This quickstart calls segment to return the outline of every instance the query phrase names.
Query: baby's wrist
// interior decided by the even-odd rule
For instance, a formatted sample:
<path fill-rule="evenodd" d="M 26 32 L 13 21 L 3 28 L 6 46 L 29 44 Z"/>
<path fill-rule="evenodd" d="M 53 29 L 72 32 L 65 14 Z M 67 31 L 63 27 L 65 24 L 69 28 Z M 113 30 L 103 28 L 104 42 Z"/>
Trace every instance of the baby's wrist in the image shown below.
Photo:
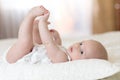
<path fill-rule="evenodd" d="M 39 20 L 40 24 L 48 24 L 48 22 L 44 20 L 40 19 Z"/>

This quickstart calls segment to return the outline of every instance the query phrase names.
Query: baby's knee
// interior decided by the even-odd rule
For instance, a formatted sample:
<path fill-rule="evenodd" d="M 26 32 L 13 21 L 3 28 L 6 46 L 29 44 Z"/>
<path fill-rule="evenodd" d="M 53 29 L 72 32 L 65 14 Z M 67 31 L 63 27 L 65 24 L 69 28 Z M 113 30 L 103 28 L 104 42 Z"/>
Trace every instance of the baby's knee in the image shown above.
<path fill-rule="evenodd" d="M 60 35 L 59 35 L 58 31 L 54 30 L 56 29 L 51 29 L 50 32 L 52 36 L 54 41 L 58 44 L 61 45 L 62 42 L 61 41 Z"/>

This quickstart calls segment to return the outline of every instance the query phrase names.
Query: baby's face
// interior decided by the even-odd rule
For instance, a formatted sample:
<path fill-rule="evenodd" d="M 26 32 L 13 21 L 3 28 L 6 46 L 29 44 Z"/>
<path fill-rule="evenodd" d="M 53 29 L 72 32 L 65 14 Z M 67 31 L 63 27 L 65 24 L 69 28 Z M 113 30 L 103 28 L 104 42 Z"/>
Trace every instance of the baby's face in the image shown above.
<path fill-rule="evenodd" d="M 67 51 L 68 51 L 69 55 L 70 56 L 72 60 L 87 59 L 95 58 L 100 59 L 106 59 L 107 61 L 107 53 L 105 49 L 102 44 L 99 43 L 99 42 L 92 40 L 86 40 L 78 43 L 76 43 L 69 47 Z"/>

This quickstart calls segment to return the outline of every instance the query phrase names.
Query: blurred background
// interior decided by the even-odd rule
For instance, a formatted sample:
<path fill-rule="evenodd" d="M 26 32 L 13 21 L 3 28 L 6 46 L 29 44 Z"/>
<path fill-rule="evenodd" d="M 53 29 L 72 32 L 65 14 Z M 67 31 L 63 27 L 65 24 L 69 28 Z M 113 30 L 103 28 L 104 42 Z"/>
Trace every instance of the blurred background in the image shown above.
<path fill-rule="evenodd" d="M 61 36 L 77 36 L 79 35 L 84 36 L 89 35 L 98 34 L 111 31 L 119 31 L 120 29 L 120 0 L 0 0 L 0 39 L 12 38 L 16 38 L 17 36 L 19 27 L 22 21 L 28 12 L 32 7 L 42 5 L 47 8 L 50 12 L 51 13 L 50 16 L 49 21 L 52 23 L 48 26 L 50 27 L 58 30 L 59 33 L 60 31 Z"/>

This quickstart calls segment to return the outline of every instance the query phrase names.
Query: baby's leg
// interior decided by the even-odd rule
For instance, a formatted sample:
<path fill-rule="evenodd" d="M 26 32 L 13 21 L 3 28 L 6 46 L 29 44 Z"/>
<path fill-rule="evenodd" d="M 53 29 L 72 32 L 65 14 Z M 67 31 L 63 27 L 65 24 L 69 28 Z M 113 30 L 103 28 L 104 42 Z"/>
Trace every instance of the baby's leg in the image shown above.
<path fill-rule="evenodd" d="M 32 25 L 33 21 L 34 20 L 29 19 L 29 17 L 26 17 L 22 23 L 22 25 L 20 26 L 18 38 L 17 42 L 11 47 L 6 56 L 6 58 L 9 63 L 13 63 L 17 61 L 17 60 L 21 58 L 30 52 L 33 46 L 32 35 L 32 30 L 33 28 L 32 27 L 33 23 Z"/>
<path fill-rule="evenodd" d="M 20 27 L 19 32 L 18 39 L 16 43 L 11 47 L 6 56 L 6 58 L 9 63 L 13 63 L 17 61 L 17 60 L 21 58 L 30 52 L 33 47 L 33 41 L 32 36 L 33 26 L 32 28 L 33 24 L 33 20 L 35 19 L 31 19 L 28 15 L 23 21 Z"/>
<path fill-rule="evenodd" d="M 35 43 L 39 44 L 43 44 L 42 43 L 39 33 L 38 24 L 38 20 L 36 20 L 35 22 L 34 20 L 33 32 L 33 43 L 37 44 Z"/>
<path fill-rule="evenodd" d="M 33 25 L 34 19 L 38 16 L 39 16 L 43 15 L 45 8 L 38 6 L 39 7 L 35 7 L 31 10 L 30 11 L 23 21 L 21 25 L 19 30 L 18 39 L 16 43 L 10 48 L 6 56 L 7 60 L 9 63 L 13 63 L 17 61 L 17 60 L 21 58 L 27 54 L 32 50 L 33 46 Z"/>

